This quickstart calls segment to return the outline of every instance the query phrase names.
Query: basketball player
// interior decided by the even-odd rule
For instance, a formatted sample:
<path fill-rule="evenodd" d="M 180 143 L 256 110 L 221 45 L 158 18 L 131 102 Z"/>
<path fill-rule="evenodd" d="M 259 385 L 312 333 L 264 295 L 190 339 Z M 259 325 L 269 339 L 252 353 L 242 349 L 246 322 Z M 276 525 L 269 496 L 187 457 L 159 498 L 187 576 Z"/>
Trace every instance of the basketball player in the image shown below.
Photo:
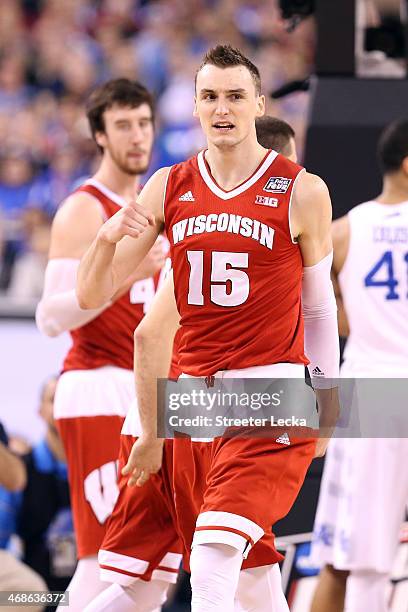
<path fill-rule="evenodd" d="M 270 116 L 264 116 L 256 119 L 255 123 L 257 139 L 260 144 L 267 149 L 272 149 L 280 153 L 292 161 L 297 163 L 297 155 L 295 139 L 295 133 L 293 129 L 288 123 L 281 119 Z"/>
<path fill-rule="evenodd" d="M 383 190 L 376 199 L 356 206 L 345 216 L 335 221 L 332 228 L 334 248 L 333 272 L 338 290 L 339 316 L 340 332 L 348 337 L 341 373 L 345 378 L 408 378 L 408 351 L 406 339 L 408 334 L 407 304 L 408 226 L 408 121 L 399 121 L 386 128 L 379 141 L 378 155 L 383 175 Z M 312 612 L 362 612 L 384 612 L 388 610 L 387 589 L 392 564 L 398 544 L 398 537 L 408 497 L 408 472 L 405 468 L 408 456 L 408 440 L 395 433 L 393 438 L 334 439 L 330 445 L 325 467 L 316 518 L 313 557 L 323 565 L 312 607 Z M 385 407 L 391 420 L 397 418 L 391 397 L 394 380 L 385 386 L 388 395 Z M 372 401 L 367 405 L 360 401 L 360 417 L 374 418 Z M 400 416 L 405 413 L 405 405 L 399 407 Z"/>
<path fill-rule="evenodd" d="M 86 608 L 86 612 L 113 611 L 119 609 L 123 591 L 131 594 L 134 600 L 143 600 L 145 606 L 147 596 L 144 582 L 140 580 L 130 568 L 135 569 L 138 558 L 143 557 L 150 548 L 157 548 L 157 541 L 164 542 L 167 537 L 170 543 L 171 552 L 163 550 L 157 555 L 158 565 L 150 563 L 148 576 L 167 575 L 168 583 L 176 581 L 181 559 L 181 549 L 178 545 L 178 537 L 173 524 L 176 520 L 172 511 L 166 504 L 160 504 L 161 497 L 157 490 L 164 485 L 159 476 L 153 477 L 137 495 L 133 489 L 126 486 L 128 478 L 119 472 L 119 496 L 113 512 L 108 521 L 105 537 L 99 555 L 102 580 L 113 582 L 112 586 L 100 593 L 90 605 Z M 273 149 L 292 158 L 296 156 L 295 134 L 291 126 L 282 120 L 272 117 L 266 116 L 256 119 L 256 132 L 258 141 L 263 147 Z M 132 434 L 137 428 L 135 410 L 129 410 L 122 430 L 119 466 L 124 467 L 132 447 L 136 440 Z M 148 594 L 150 603 L 154 597 L 158 607 L 165 600 L 166 594 L 165 584 L 157 582 L 154 586 L 150 585 Z M 145 537 L 134 541 L 134 526 L 141 512 L 144 513 Z M 147 498 L 150 489 L 155 500 L 153 513 L 152 503 Z M 145 514 L 143 507 L 150 507 L 149 515 Z M 162 587 L 162 593 L 157 592 L 157 585 Z"/>
<path fill-rule="evenodd" d="M 157 438 L 157 402 L 156 379 L 167 375 L 173 339 L 181 318 L 179 365 L 185 376 L 202 377 L 303 377 L 303 365 L 309 362 L 304 352 L 304 343 L 315 383 L 330 386 L 338 371 L 338 342 L 335 300 L 329 274 L 332 259 L 330 198 L 324 182 L 275 152 L 266 150 L 256 141 L 255 118 L 264 115 L 265 100 L 261 94 L 259 71 L 240 51 L 221 44 L 207 53 L 196 75 L 196 112 L 208 140 L 208 150 L 181 164 L 157 171 L 140 194 L 139 204 L 132 204 L 106 222 L 80 264 L 77 289 L 81 306 L 96 309 L 108 299 L 153 244 L 164 225 L 171 244 L 176 306 L 170 281 L 164 284 L 146 323 L 136 331 L 137 358 L 142 358 L 136 375 L 141 430 L 123 472 L 130 476 L 128 484 L 144 484 L 160 469 L 164 448 L 163 479 L 171 484 L 173 509 L 191 569 L 192 611 L 233 610 L 241 567 L 248 577 L 245 610 L 287 610 L 277 563 L 281 557 L 274 548 L 270 526 L 289 511 L 316 450 L 315 438 L 291 438 L 288 445 L 270 438 L 217 438 L 207 443 L 185 438 L 173 439 L 173 463 L 168 459 L 165 441 Z M 141 523 L 134 532 L 135 539 L 144 527 Z M 304 306 L 304 319 L 301 310 L 301 292 Z"/>
<path fill-rule="evenodd" d="M 106 220 L 135 198 L 140 188 L 140 177 L 148 168 L 154 136 L 153 100 L 149 92 L 138 82 L 119 79 L 107 82 L 91 94 L 87 108 L 87 116 L 94 139 L 102 154 L 101 163 L 95 175 L 76 190 L 61 206 L 53 222 L 49 261 L 46 272 L 44 293 L 36 314 L 39 330 L 52 337 L 69 330 L 73 343 L 65 359 L 55 398 L 55 415 L 66 451 L 79 563 L 69 588 L 70 604 L 69 610 L 82 611 L 88 601 L 107 586 L 99 580 L 99 569 L 96 557 L 105 532 L 106 521 L 112 510 L 118 494 L 116 479 L 116 463 L 118 456 L 120 431 L 130 402 L 134 396 L 132 368 L 133 364 L 133 331 L 142 318 L 154 291 L 153 275 L 165 264 L 161 242 L 154 246 L 143 262 L 121 281 L 115 294 L 98 309 L 84 311 L 80 308 L 75 291 L 76 276 L 80 259 Z"/>

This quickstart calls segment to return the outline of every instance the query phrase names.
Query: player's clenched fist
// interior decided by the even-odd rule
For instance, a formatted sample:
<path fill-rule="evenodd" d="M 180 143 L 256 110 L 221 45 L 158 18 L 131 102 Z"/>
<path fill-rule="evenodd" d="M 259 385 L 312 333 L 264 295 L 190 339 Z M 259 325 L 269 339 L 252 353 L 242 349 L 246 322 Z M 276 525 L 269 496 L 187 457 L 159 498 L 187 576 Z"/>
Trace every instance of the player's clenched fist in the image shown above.
<path fill-rule="evenodd" d="M 98 239 L 114 244 L 118 243 L 124 236 L 129 236 L 136 238 L 145 231 L 149 225 L 153 226 L 155 222 L 154 215 L 135 202 L 131 202 L 120 210 L 103 224 L 98 233 Z"/>

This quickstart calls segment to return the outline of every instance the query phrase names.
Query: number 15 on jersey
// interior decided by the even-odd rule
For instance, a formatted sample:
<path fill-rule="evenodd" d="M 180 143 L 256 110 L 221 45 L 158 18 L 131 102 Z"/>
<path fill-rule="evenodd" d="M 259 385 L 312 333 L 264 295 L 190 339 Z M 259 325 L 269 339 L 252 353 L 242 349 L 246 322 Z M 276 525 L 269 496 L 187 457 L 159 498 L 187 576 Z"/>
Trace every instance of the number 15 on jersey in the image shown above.
<path fill-rule="evenodd" d="M 219 306 L 230 307 L 238 306 L 245 303 L 249 296 L 250 286 L 249 276 L 245 270 L 248 268 L 249 257 L 248 253 L 236 252 L 228 252 L 212 251 L 211 256 L 210 287 L 203 287 L 204 267 L 204 251 L 187 251 L 187 259 L 190 267 L 188 300 L 188 304 L 199 306 L 204 306 L 204 294 L 209 295 L 211 302 Z"/>

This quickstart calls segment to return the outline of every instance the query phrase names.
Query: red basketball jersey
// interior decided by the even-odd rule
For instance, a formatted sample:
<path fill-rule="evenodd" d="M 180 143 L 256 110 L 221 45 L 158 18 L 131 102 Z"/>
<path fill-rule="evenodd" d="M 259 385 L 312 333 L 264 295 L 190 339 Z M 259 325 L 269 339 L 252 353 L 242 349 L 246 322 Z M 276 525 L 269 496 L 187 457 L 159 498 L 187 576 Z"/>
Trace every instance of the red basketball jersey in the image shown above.
<path fill-rule="evenodd" d="M 136 282 L 130 290 L 93 320 L 79 328 L 70 332 L 73 343 L 64 361 L 63 370 L 93 369 L 107 365 L 114 365 L 122 368 L 133 369 L 133 333 L 143 317 L 147 307 L 153 296 L 158 283 L 159 274 L 155 279 L 149 278 Z M 116 213 L 125 202 L 118 196 L 99 183 L 90 179 L 76 191 L 88 193 L 100 202 L 107 220 Z"/>
<path fill-rule="evenodd" d="M 302 260 L 299 247 L 292 238 L 289 221 L 290 202 L 294 184 L 302 168 L 273 151 L 269 151 L 258 168 L 250 178 L 230 192 L 219 187 L 212 176 L 203 152 L 196 157 L 172 167 L 169 174 L 165 198 L 165 216 L 166 232 L 170 242 L 177 304 L 181 318 L 182 332 L 179 349 L 179 365 L 182 372 L 195 376 L 210 375 L 219 370 L 244 368 L 283 362 L 308 364 L 304 351 L 304 333 L 301 303 Z"/>

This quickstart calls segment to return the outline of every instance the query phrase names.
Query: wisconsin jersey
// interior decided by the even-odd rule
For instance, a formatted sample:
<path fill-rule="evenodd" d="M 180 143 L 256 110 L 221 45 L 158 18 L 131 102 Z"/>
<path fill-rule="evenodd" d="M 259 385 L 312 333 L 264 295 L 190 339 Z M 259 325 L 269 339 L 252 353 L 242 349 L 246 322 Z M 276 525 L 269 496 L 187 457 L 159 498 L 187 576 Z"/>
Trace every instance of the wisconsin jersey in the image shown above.
<path fill-rule="evenodd" d="M 106 365 L 113 365 L 127 369 L 133 369 L 133 333 L 143 317 L 154 295 L 160 275 L 153 278 L 148 278 L 137 282 L 122 296 L 93 320 L 79 328 L 70 332 L 73 344 L 64 362 L 63 371 L 99 368 Z M 103 216 L 108 219 L 127 203 L 96 180 L 90 179 L 76 191 L 87 193 L 97 199 L 103 210 Z"/>
<path fill-rule="evenodd" d="M 177 304 L 181 319 L 182 333 L 179 350 L 179 366 L 183 372 L 195 376 L 210 375 L 219 370 L 238 369 L 283 362 L 308 364 L 305 356 L 301 296 L 302 260 L 299 247 L 291 236 L 289 216 L 291 197 L 296 180 L 303 168 L 270 150 L 258 168 L 250 178 L 230 192 L 219 187 L 212 176 L 203 152 L 183 163 L 173 166 L 169 173 L 164 205 L 166 232 L 170 242 Z"/>
<path fill-rule="evenodd" d="M 394 375 L 398 376 L 401 369 L 408 370 L 408 346 L 406 341 L 408 331 L 408 202 L 394 205 L 384 205 L 373 200 L 357 206 L 348 213 L 350 232 L 349 247 L 345 263 L 339 275 L 339 282 L 350 327 L 350 332 L 345 351 L 345 362 L 361 368 L 375 363 L 379 368 L 389 365 L 394 369 Z"/>

